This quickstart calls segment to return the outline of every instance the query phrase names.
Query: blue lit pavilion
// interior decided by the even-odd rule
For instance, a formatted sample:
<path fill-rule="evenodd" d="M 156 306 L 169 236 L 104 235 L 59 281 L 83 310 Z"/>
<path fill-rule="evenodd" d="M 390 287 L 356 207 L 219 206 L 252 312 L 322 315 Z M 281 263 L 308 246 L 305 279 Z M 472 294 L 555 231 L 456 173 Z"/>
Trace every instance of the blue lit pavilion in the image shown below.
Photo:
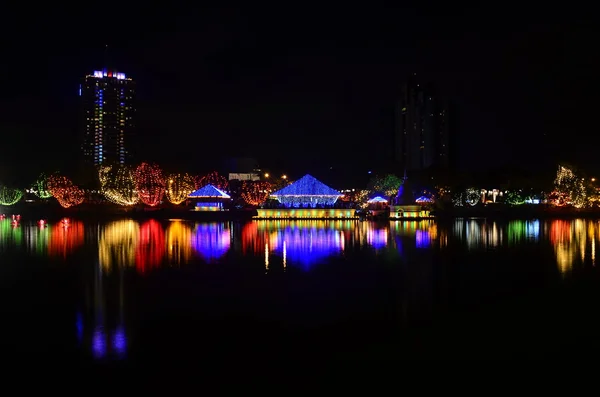
<path fill-rule="evenodd" d="M 188 198 L 196 201 L 195 210 L 200 211 L 219 211 L 223 210 L 223 203 L 231 198 L 229 195 L 211 184 L 207 184 L 201 188 L 189 194 Z"/>
<path fill-rule="evenodd" d="M 271 197 L 276 199 L 287 208 L 306 208 L 327 207 L 333 206 L 337 199 L 343 195 L 338 191 L 324 184 L 312 176 L 308 174 L 293 183 L 271 194 Z"/>

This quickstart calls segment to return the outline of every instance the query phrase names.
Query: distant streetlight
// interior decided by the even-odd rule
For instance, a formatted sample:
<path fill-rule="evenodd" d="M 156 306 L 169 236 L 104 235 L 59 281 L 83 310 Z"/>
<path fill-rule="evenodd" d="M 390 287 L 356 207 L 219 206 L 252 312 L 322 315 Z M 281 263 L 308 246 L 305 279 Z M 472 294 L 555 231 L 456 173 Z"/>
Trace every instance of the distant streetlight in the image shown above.
<path fill-rule="evenodd" d="M 287 176 L 286 175 L 282 175 L 282 179 L 285 179 L 283 180 L 287 179 Z"/>
<path fill-rule="evenodd" d="M 269 176 L 269 173 L 265 173 L 264 176 L 266 178 L 270 177 Z"/>
<path fill-rule="evenodd" d="M 596 178 L 591 178 L 591 181 L 594 182 L 596 181 Z"/>

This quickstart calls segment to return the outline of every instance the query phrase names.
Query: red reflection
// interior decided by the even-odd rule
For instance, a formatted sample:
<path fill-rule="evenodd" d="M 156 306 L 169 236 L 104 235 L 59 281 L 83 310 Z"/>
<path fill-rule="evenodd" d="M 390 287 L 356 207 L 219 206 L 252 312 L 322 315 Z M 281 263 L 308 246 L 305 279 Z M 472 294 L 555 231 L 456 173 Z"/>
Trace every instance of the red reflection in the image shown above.
<path fill-rule="evenodd" d="M 165 235 L 161 224 L 155 220 L 148 220 L 140 226 L 139 238 L 136 250 L 136 268 L 138 272 L 143 273 L 148 269 L 159 267 L 165 254 Z"/>
<path fill-rule="evenodd" d="M 556 244 L 562 242 L 570 241 L 571 237 L 571 222 L 562 220 L 556 220 L 551 222 L 550 229 L 550 239 L 552 244 Z"/>
<path fill-rule="evenodd" d="M 258 226 L 257 222 L 251 222 L 245 224 L 242 230 L 241 236 L 242 248 L 242 254 L 251 254 L 260 255 L 264 253 L 265 241 L 265 236 L 266 234 L 264 230 L 261 236 L 259 236 Z"/>
<path fill-rule="evenodd" d="M 52 226 L 50 230 L 48 245 L 48 254 L 51 256 L 60 256 L 64 258 L 84 243 L 84 226 L 82 222 L 78 221 L 71 221 L 67 223 L 60 222 Z"/>

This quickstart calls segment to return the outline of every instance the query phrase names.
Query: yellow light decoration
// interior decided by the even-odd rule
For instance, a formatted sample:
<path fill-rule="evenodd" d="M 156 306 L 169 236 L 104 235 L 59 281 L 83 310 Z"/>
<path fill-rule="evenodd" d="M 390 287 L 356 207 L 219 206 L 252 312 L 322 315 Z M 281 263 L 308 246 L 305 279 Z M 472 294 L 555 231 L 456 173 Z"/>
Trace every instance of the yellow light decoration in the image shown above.
<path fill-rule="evenodd" d="M 99 178 L 101 186 L 101 190 L 106 199 L 115 204 L 123 206 L 133 206 L 139 202 L 139 198 L 134 179 L 132 170 L 125 166 L 103 166 L 98 169 Z"/>
<path fill-rule="evenodd" d="M 554 183 L 555 188 L 554 192 L 554 201 L 556 205 L 560 205 L 560 198 L 564 198 L 565 204 L 570 204 L 577 208 L 583 208 L 589 204 L 588 196 L 585 188 L 584 179 L 577 176 L 573 171 L 573 170 L 565 166 L 559 166 L 558 168 L 556 177 Z"/>
<path fill-rule="evenodd" d="M 47 186 L 48 184 L 48 190 L 57 200 L 62 207 L 67 208 L 83 203 L 85 196 L 85 192 L 77 186 L 67 177 L 59 175 L 53 175 L 48 178 Z"/>
<path fill-rule="evenodd" d="M 190 193 L 195 192 L 195 181 L 194 177 L 188 174 L 172 174 L 168 176 L 167 181 L 166 195 L 169 202 L 173 204 L 178 205 L 185 201 Z"/>

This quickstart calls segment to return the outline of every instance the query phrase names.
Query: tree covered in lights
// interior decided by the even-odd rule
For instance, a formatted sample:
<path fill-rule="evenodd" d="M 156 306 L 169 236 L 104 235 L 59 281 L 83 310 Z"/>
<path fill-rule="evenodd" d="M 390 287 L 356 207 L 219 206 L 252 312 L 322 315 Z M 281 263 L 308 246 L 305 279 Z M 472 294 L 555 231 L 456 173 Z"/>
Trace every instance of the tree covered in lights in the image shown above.
<path fill-rule="evenodd" d="M 254 182 L 244 181 L 241 188 L 242 191 L 241 196 L 243 200 L 247 203 L 251 205 L 257 206 L 266 201 L 268 198 L 272 190 L 271 184 L 266 181 L 258 181 Z"/>
<path fill-rule="evenodd" d="M 176 205 L 180 204 L 186 200 L 189 194 L 195 191 L 195 181 L 194 177 L 188 174 L 172 174 L 167 177 L 166 195 L 169 202 Z"/>
<path fill-rule="evenodd" d="M 196 178 L 196 182 L 195 187 L 196 190 L 201 188 L 209 184 L 214 186 L 221 190 L 225 191 L 229 186 L 229 182 L 227 178 L 221 175 L 217 171 L 213 171 L 203 176 Z"/>
<path fill-rule="evenodd" d="M 32 185 L 32 190 L 35 195 L 41 199 L 47 199 L 53 197 L 48 188 L 48 177 L 43 172 Z"/>
<path fill-rule="evenodd" d="M 377 175 L 371 178 L 367 186 L 370 191 L 384 192 L 386 195 L 391 196 L 397 193 L 400 186 L 403 182 L 401 178 L 393 174 L 387 174 L 385 175 Z"/>
<path fill-rule="evenodd" d="M 521 205 L 525 203 L 527 198 L 528 198 L 526 194 L 525 194 L 520 190 L 511 190 L 504 194 L 504 201 L 506 204 L 513 205 Z"/>
<path fill-rule="evenodd" d="M 56 198 L 59 203 L 63 208 L 67 208 L 79 205 L 85 200 L 85 192 L 71 181 L 68 177 L 56 174 L 49 177 L 47 183 L 48 189 L 52 196 Z"/>
<path fill-rule="evenodd" d="M 463 191 L 459 191 L 453 194 L 452 201 L 454 206 L 464 206 L 466 205 L 471 206 L 475 206 L 480 202 L 481 198 L 481 193 L 480 189 L 472 188 L 468 188 Z"/>
<path fill-rule="evenodd" d="M 0 184 L 0 205 L 6 206 L 10 206 L 15 204 L 20 201 L 23 196 L 23 191 L 19 189 L 8 187 Z"/>
<path fill-rule="evenodd" d="M 115 204 L 125 206 L 131 206 L 136 204 L 139 202 L 139 198 L 133 173 L 129 167 L 121 165 L 115 166 L 103 166 L 98 169 L 98 174 L 102 193 L 106 199 Z"/>
<path fill-rule="evenodd" d="M 558 197 L 566 197 L 566 203 L 572 205 L 577 208 L 581 208 L 588 205 L 588 199 L 584 179 L 576 175 L 571 168 L 560 165 L 558 168 L 555 180 L 554 181 L 554 195 Z"/>
<path fill-rule="evenodd" d="M 135 185 L 140 201 L 149 206 L 156 206 L 160 203 L 165 192 L 166 185 L 163 173 L 159 166 L 154 164 L 150 164 L 143 162 L 135 170 L 133 174 L 134 176 Z"/>

